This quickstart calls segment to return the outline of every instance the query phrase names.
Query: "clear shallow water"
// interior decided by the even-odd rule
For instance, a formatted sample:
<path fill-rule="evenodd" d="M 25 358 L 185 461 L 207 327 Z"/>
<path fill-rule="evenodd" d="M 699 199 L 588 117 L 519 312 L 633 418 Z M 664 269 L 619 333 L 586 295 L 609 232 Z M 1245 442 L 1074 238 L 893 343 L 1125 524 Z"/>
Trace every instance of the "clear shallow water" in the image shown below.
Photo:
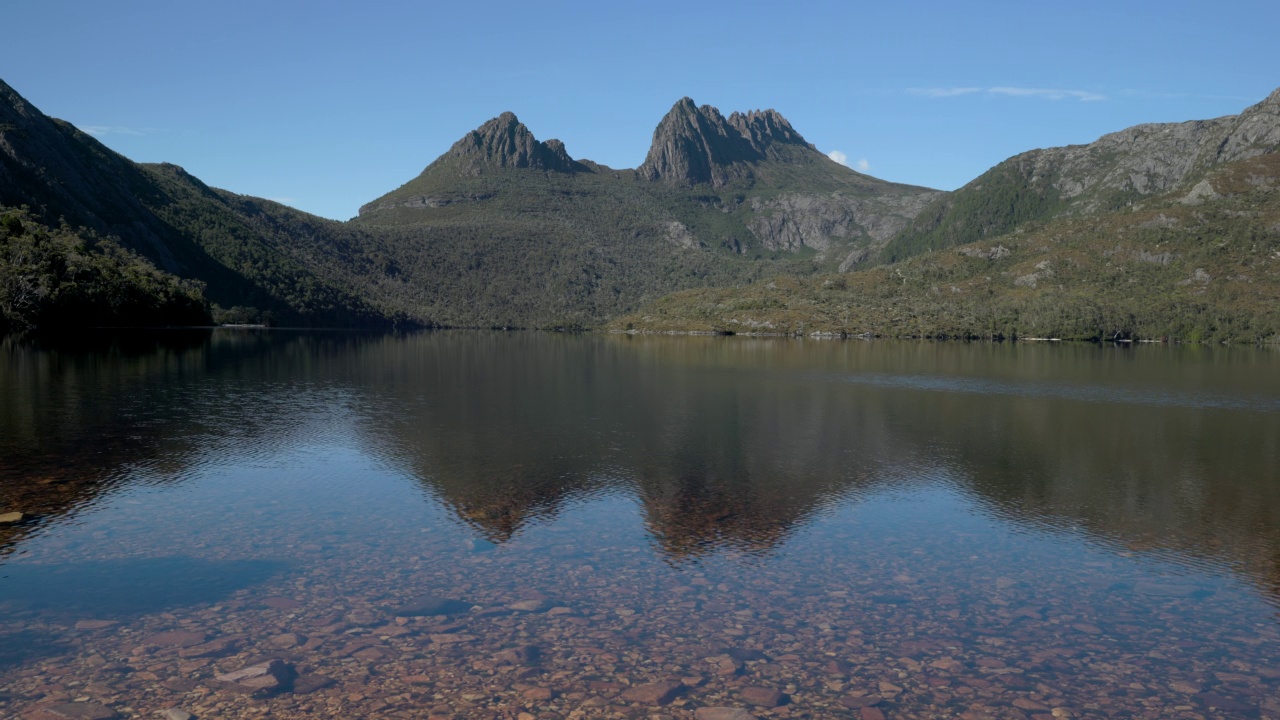
<path fill-rule="evenodd" d="M 223 332 L 86 338 L 77 345 L 5 342 L 0 348 L 0 510 L 24 510 L 40 519 L 0 531 L 0 715 L 14 716 L 77 700 L 139 718 L 174 705 L 206 717 L 679 717 L 706 706 L 745 707 L 758 717 L 1280 717 L 1280 356 L 1250 349 L 1190 349 L 443 333 L 398 337 L 321 333 Z M 293 691 L 259 699 L 227 692 L 213 678 L 266 658 L 282 658 L 303 675 Z M 405 607 L 423 594 L 462 602 L 463 613 L 422 617 Z"/>

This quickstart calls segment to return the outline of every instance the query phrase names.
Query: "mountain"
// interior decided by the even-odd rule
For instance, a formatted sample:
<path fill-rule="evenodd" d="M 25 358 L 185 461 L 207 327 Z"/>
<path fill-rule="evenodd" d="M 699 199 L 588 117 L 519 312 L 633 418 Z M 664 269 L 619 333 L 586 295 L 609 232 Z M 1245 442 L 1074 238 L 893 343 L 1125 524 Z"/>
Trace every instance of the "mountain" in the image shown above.
<path fill-rule="evenodd" d="M 616 169 L 572 157 L 560 140 L 540 141 L 513 113 L 505 113 L 471 131 L 405 185 L 363 206 L 352 224 L 391 239 L 387 251 L 410 284 L 435 290 L 421 295 L 418 304 L 444 323 L 502 325 L 595 327 L 675 289 L 751 282 L 780 273 L 805 273 L 838 268 L 851 255 L 867 255 L 940 192 L 873 179 L 836 163 L 814 149 L 775 111 L 735 113 L 726 120 L 714 107 L 698 107 L 686 98 L 677 103 L 659 124 L 646 163 L 636 170 Z M 704 176 L 672 175 L 664 168 L 696 166 L 708 173 Z"/>
<path fill-rule="evenodd" d="M 1280 342 L 1280 153 L 1267 153 L 1214 166 L 1171 191 L 1126 208 L 1026 225 L 1003 235 L 851 273 L 784 278 L 733 288 L 703 288 L 673 294 L 613 323 L 615 330 L 900 336 L 946 338 L 1029 338 Z"/>
<path fill-rule="evenodd" d="M 530 327 L 804 331 L 980 337 L 1025 336 L 1261 339 L 1275 335 L 1273 270 L 1275 151 L 1280 144 L 1280 91 L 1237 116 L 1193 123 L 1137 126 L 1087 145 L 1034 151 L 1007 160 L 955 193 L 885 182 L 830 161 L 775 110 L 729 113 L 683 98 L 660 120 L 645 160 L 637 169 L 617 169 L 571 156 L 564 142 L 540 139 L 512 113 L 503 113 L 466 134 L 408 183 L 368 203 L 348 223 L 326 220 L 265 200 L 209 187 L 177 166 L 133 163 L 63 121 L 48 118 L 0 82 L 0 215 L 34 231 L 0 237 L 0 314 L 19 290 L 45 304 L 22 315 L 49 324 L 175 321 L 211 303 L 214 319 L 324 326 Z M 826 274 L 906 258 L 910 260 L 863 273 Z"/>
<path fill-rule="evenodd" d="M 32 220 L 54 229 L 63 223 L 85 235 L 101 236 L 144 259 L 164 273 L 204 283 L 207 299 L 226 307 L 253 307 L 252 319 L 260 319 L 263 311 L 284 323 L 304 325 L 382 324 L 391 321 L 388 313 L 371 307 L 362 297 L 348 288 L 350 262 L 332 262 L 345 232 L 341 224 L 315 218 L 274 203 L 211 188 L 173 164 L 135 164 L 64 121 L 49 118 L 0 81 L 0 207 L 29 207 Z"/>
<path fill-rule="evenodd" d="M 1280 150 L 1280 89 L 1266 99 L 1237 115 L 1202 121 L 1140 125 L 1107 135 L 1090 144 L 1028 151 L 1002 162 L 952 194 L 937 198 L 887 244 L 880 257 L 888 263 L 921 253 L 998 236 L 1026 223 L 1059 217 L 1082 216 L 1123 208 L 1195 181 L 1217 166 Z"/>
<path fill-rule="evenodd" d="M 112 242 L 152 264 L 160 272 L 202 284 L 217 318 L 305 325 L 412 325 L 474 327 L 595 327 L 675 289 L 751 282 L 781 273 L 810 274 L 873 252 L 939 192 L 880 181 L 834 163 L 813 148 L 775 111 L 733 113 L 725 120 L 716 109 L 681 100 L 660 124 L 647 163 L 638 170 L 619 170 L 571 157 L 562 141 L 540 141 L 513 113 L 504 113 L 466 134 L 415 179 L 362 207 L 358 217 L 347 223 L 317 218 L 268 201 L 209 187 L 177 166 L 133 163 L 67 123 L 46 117 L 5 84 L 0 84 L 0 208 L 28 206 L 30 216 L 52 228 L 62 222 Z M 719 148 L 702 159 L 708 181 L 672 175 L 667 168 L 694 163 L 686 148 Z M 703 124 L 679 126 L 693 116 L 710 118 Z"/>
<path fill-rule="evenodd" d="M 574 160 L 557 139 L 540 143 L 513 113 L 504 113 L 463 137 L 415 179 L 362 207 L 357 221 L 365 225 L 436 225 L 502 218 L 524 223 L 554 207 L 561 225 L 572 224 L 598 238 L 602 236 L 660 238 L 673 245 L 690 249 L 727 250 L 739 255 L 787 260 L 799 257 L 815 267 L 833 269 L 871 254 L 928 203 L 944 194 L 935 190 L 881 181 L 839 165 L 814 148 L 776 110 L 734 112 L 727 119 L 715 108 L 683 98 L 659 121 L 645 162 L 636 170 L 614 169 L 586 160 Z M 624 218 L 608 208 L 626 206 Z M 601 225 L 601 213 L 612 219 Z"/>
<path fill-rule="evenodd" d="M 686 97 L 677 102 L 656 128 L 650 151 L 638 172 L 646 179 L 686 185 L 705 183 L 717 188 L 726 187 L 734 181 L 753 181 L 756 166 L 763 161 L 786 162 L 804 157 L 804 150 L 818 152 L 796 132 L 785 118 L 772 109 L 744 114 L 735 112 L 726 120 L 716 108 L 706 105 L 698 107 L 691 98 Z"/>

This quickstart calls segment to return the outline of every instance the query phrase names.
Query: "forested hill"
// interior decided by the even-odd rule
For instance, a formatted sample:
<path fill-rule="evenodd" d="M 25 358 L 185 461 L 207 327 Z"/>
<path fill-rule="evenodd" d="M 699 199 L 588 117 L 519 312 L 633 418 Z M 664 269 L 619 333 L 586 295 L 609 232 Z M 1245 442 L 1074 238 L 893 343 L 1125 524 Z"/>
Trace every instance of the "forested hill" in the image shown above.
<path fill-rule="evenodd" d="M 204 284 L 206 298 L 225 309 L 242 308 L 237 320 L 262 320 L 263 313 L 281 323 L 304 325 L 352 325 L 388 322 L 389 312 L 373 306 L 347 282 L 349 273 L 317 258 L 338 250 L 348 240 L 340 224 L 315 218 L 271 202 L 210 188 L 175 165 L 142 165 L 126 159 L 68 123 L 47 117 L 0 81 L 0 206 L 28 208 L 33 218 L 51 228 L 64 224 L 108 239 L 165 272 Z"/>

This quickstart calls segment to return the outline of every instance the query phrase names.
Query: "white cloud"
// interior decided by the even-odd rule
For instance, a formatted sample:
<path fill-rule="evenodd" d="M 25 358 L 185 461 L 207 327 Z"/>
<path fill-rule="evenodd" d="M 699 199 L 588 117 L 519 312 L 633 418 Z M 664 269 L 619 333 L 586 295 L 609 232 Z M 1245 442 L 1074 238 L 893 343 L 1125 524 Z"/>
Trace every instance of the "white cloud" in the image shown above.
<path fill-rule="evenodd" d="M 870 165 L 868 160 L 864 158 L 860 159 L 854 163 L 849 163 L 849 156 L 845 153 L 838 150 L 832 150 L 827 155 L 830 159 L 842 165 L 862 172 L 866 172 L 870 170 Z"/>
<path fill-rule="evenodd" d="M 141 136 L 147 134 L 143 131 L 125 127 L 92 125 L 76 126 L 82 131 L 92 136 L 99 137 L 109 135 L 126 135 Z"/>
<path fill-rule="evenodd" d="M 1103 95 L 1087 91 L 1077 90 L 1048 89 L 1011 87 L 992 87 L 987 90 L 987 93 L 1017 97 L 1037 97 L 1051 100 L 1074 99 L 1084 102 L 1102 101 L 1107 98 Z"/>
<path fill-rule="evenodd" d="M 975 94 L 983 94 L 991 96 L 1022 97 L 1055 100 L 1073 99 L 1082 102 L 1093 102 L 1107 100 L 1105 95 L 1090 91 L 1067 89 L 1033 88 L 1004 86 L 986 88 L 972 87 L 929 88 L 909 88 L 906 92 L 912 95 L 929 98 L 944 98 Z"/>
<path fill-rule="evenodd" d="M 973 87 L 954 87 L 950 88 L 909 88 L 907 92 L 914 95 L 931 98 L 941 98 L 952 97 L 982 92 L 983 88 Z"/>

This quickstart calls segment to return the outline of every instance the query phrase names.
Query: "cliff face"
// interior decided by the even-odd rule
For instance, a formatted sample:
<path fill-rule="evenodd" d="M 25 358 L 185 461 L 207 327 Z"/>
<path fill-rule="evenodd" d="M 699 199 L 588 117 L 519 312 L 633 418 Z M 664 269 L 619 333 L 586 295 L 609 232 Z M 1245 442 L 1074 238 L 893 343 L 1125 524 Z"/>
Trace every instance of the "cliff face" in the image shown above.
<path fill-rule="evenodd" d="M 754 111 L 745 114 L 736 112 L 726 119 L 716 108 L 708 105 L 698 106 L 686 96 L 676 103 L 655 129 L 652 144 L 645 161 L 637 171 L 647 180 L 687 185 L 706 183 L 718 188 L 737 180 L 752 180 L 755 176 L 752 165 L 769 160 L 782 161 L 784 157 L 778 147 L 789 145 L 819 153 L 800 136 L 785 118 L 774 110 Z"/>
<path fill-rule="evenodd" d="M 491 168 L 530 168 L 561 172 L 578 172 L 589 171 L 587 167 L 574 161 L 568 154 L 562 141 L 553 139 L 544 143 L 537 140 L 525 125 L 519 121 L 514 113 L 505 112 L 466 135 L 452 146 L 445 158 L 460 160 L 469 174 L 478 175 Z"/>

